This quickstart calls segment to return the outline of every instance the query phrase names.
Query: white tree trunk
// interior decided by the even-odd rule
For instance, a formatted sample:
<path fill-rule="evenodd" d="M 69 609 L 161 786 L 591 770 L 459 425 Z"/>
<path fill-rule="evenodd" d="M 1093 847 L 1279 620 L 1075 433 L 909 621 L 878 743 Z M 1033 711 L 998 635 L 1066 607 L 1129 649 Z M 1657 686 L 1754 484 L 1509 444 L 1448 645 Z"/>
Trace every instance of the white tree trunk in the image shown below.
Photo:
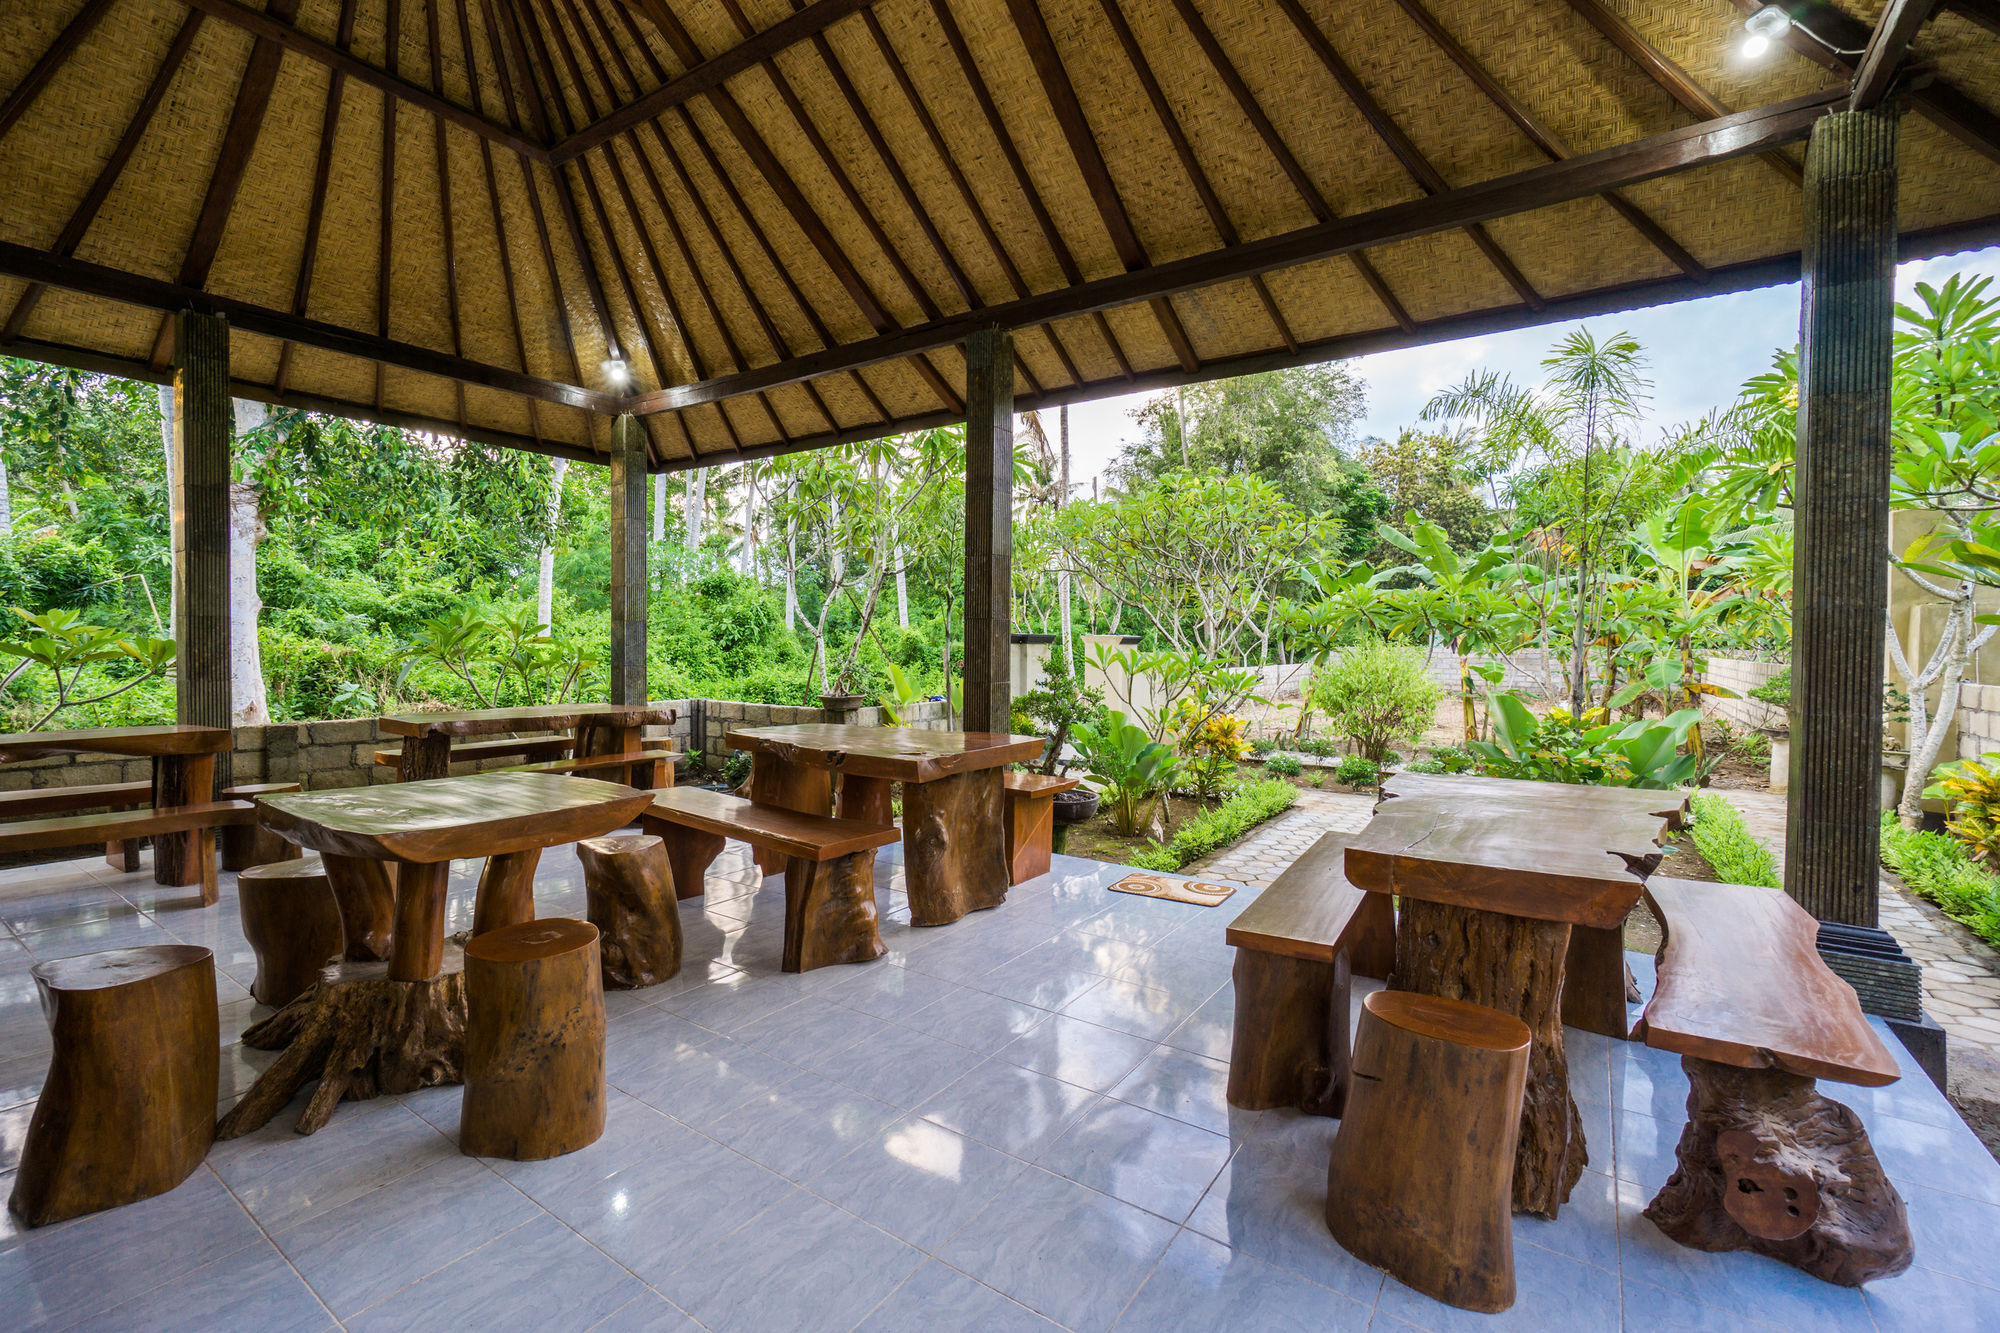
<path fill-rule="evenodd" d="M 744 482 L 744 490 L 741 517 L 743 537 L 739 558 L 739 572 L 746 576 L 752 575 L 755 566 L 757 479 L 752 471 L 746 467 L 742 471 Z"/>
<path fill-rule="evenodd" d="M 898 540 L 894 553 L 897 568 L 896 573 L 896 590 L 899 627 L 904 630 L 909 629 L 909 612 L 905 553 Z"/>
<path fill-rule="evenodd" d="M 0 453 L 0 538 L 11 538 L 13 534 L 13 522 L 11 508 L 11 489 L 4 458 L 4 453 Z"/>
<path fill-rule="evenodd" d="M 789 633 L 795 629 L 799 616 L 796 576 L 797 557 L 796 532 L 792 529 L 788 519 L 786 536 L 785 603 L 786 629 Z"/>
<path fill-rule="evenodd" d="M 1058 658 L 1068 668 L 1072 637 L 1071 595 L 1069 572 L 1065 565 L 1057 570 L 1057 580 L 1060 636 Z M 1068 408 L 1066 404 L 1061 407 L 1059 417 L 1060 455 L 1060 487 L 1056 502 L 1058 514 L 1068 501 L 1071 482 L 1071 458 Z"/>
<path fill-rule="evenodd" d="M 656 544 L 663 544 L 665 539 L 666 523 L 665 516 L 667 505 L 667 473 L 655 473 L 652 540 Z"/>
<path fill-rule="evenodd" d="M 174 483 L 176 472 L 173 438 L 174 432 L 174 391 L 170 383 L 157 386 L 167 487 L 168 537 L 170 569 L 167 581 L 169 590 L 169 611 L 165 636 L 170 639 L 176 637 L 178 612 L 177 593 L 171 567 L 171 515 Z"/>
<path fill-rule="evenodd" d="M 699 468 L 691 471 L 688 475 L 684 497 L 684 520 L 686 549 L 691 554 L 699 550 L 702 538 L 702 528 L 706 505 L 707 468 Z"/>
<path fill-rule="evenodd" d="M 554 458 L 551 467 L 551 487 L 548 514 L 551 536 L 541 549 L 539 559 L 537 594 L 537 610 L 538 624 L 552 628 L 554 559 L 553 531 L 560 518 L 562 488 L 569 460 L 562 458 Z"/>
<path fill-rule="evenodd" d="M 257 548 L 268 532 L 262 515 L 262 486 L 252 481 L 232 481 L 229 493 L 229 531 L 228 576 L 230 628 L 230 685 L 232 726 L 266 725 L 271 721 L 261 663 L 259 623 L 262 604 L 258 589 Z M 238 438 L 263 425 L 271 415 L 268 405 L 238 399 L 232 401 L 235 433 Z"/>

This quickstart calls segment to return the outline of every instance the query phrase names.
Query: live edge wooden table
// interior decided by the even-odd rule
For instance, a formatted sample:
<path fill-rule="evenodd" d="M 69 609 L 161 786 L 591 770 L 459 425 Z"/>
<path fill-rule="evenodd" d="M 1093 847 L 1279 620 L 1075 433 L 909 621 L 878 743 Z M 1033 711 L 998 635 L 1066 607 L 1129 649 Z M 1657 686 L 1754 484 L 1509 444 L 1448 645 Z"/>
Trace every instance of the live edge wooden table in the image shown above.
<path fill-rule="evenodd" d="M 634 820 L 652 801 L 652 793 L 608 782 L 554 774 L 497 772 L 260 799 L 263 824 L 294 843 L 322 853 L 346 931 L 346 957 L 323 971 L 320 981 L 279 1012 L 244 1032 L 246 1045 L 285 1050 L 218 1127 L 218 1138 L 234 1137 L 262 1126 L 312 1077 L 321 1080 L 296 1127 L 308 1134 L 325 1125 L 337 1102 L 461 1081 L 466 1008 L 461 954 L 447 947 L 444 933 L 450 862 L 458 858 L 489 857 L 475 909 L 473 934 L 533 918 L 532 871 L 542 849 L 606 834 Z M 382 868 L 395 864 L 394 890 Z"/>
<path fill-rule="evenodd" d="M 1393 987 L 1486 1005 L 1524 1019 L 1534 1037 L 1513 1181 L 1515 1210 L 1554 1219 L 1587 1162 L 1587 1143 L 1568 1084 L 1563 1035 L 1566 960 L 1572 957 L 1573 930 L 1592 975 L 1578 977 L 1590 1009 L 1617 1005 L 1616 1036 L 1625 1036 L 1620 928 L 1664 854 L 1659 841 L 1686 805 L 1680 793 L 1473 777 L 1403 774 L 1390 779 L 1370 825 L 1348 845 L 1344 866 L 1349 881 L 1366 891 L 1395 894 L 1399 902 Z"/>
<path fill-rule="evenodd" d="M 233 734 L 229 728 L 174 724 L 46 732 L 0 734 L 0 764 L 63 754 L 100 754 L 124 757 L 145 757 L 151 759 L 153 805 L 157 811 L 212 802 L 217 754 L 233 750 Z M 155 882 L 181 888 L 205 883 L 202 855 L 203 830 L 157 836 L 154 866 Z"/>
<path fill-rule="evenodd" d="M 529 731 L 576 731 L 576 756 L 632 753 L 643 749 L 643 728 L 648 725 L 669 725 L 677 719 L 673 709 L 641 705 L 576 703 L 457 712 L 418 712 L 380 717 L 377 724 L 384 733 L 404 737 L 398 768 L 399 779 L 406 782 L 448 776 L 452 744 L 456 739 Z"/>
<path fill-rule="evenodd" d="M 1039 737 L 829 724 L 747 728 L 727 733 L 726 744 L 753 754 L 752 801 L 823 816 L 832 812 L 833 778 L 840 776 L 838 816 L 883 825 L 892 823 L 891 783 L 903 783 L 903 836 L 905 875 L 913 926 L 947 925 L 972 911 L 995 907 L 1005 900 L 1011 877 L 1006 857 L 1004 767 L 1038 757 L 1044 745 Z M 761 853 L 758 864 L 766 875 L 783 869 L 782 857 L 769 866 Z"/>

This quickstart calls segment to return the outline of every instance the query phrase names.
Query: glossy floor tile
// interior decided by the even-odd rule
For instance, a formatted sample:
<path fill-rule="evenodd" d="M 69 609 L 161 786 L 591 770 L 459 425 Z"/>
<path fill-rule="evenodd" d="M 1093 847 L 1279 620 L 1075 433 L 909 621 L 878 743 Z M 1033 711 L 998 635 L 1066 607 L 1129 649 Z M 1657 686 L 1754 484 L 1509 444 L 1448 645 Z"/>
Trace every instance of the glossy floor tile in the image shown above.
<path fill-rule="evenodd" d="M 1918 1266 L 1860 1291 L 1833 1287 L 1759 1256 L 1694 1252 L 1665 1241 L 1642 1211 L 1669 1172 L 1685 1115 L 1686 1080 L 1673 1056 L 1576 1031 L 1565 1038 L 1591 1165 L 1556 1222 L 1515 1218 L 1517 1305 L 1498 1317 L 1444 1308 L 1343 1252 L 1324 1227 L 1326 1159 L 1337 1121 L 1226 1104 L 1233 1001 L 1223 929 L 1255 891 L 1214 910 L 1108 893 L 1123 868 L 1059 857 L 1051 875 L 1013 888 L 1005 905 L 939 929 L 909 927 L 898 848 L 877 858 L 885 959 L 796 976 L 782 975 L 782 880 L 760 881 L 737 843 L 716 860 L 705 896 L 683 902 L 684 970 L 662 986 L 607 996 L 607 1130 L 588 1149 L 539 1163 L 465 1158 L 455 1144 L 462 1090 L 447 1086 L 342 1106 L 318 1135 L 292 1132 L 300 1102 L 245 1139 L 217 1145 L 190 1180 L 161 1197 L 31 1233 L 0 1219 L 0 1330 L 222 1330 L 687 1333 L 691 1330 L 1029 1333 L 1044 1330 L 1649 1330 L 1772 1329 L 1932 1333 L 2000 1329 L 2000 1171 L 1933 1086 L 1916 1076 L 1881 1090 L 1824 1088 L 1859 1112 L 1909 1208 Z M 235 1041 L 263 1011 L 241 989 L 255 970 L 228 879 L 215 909 L 91 861 L 0 875 L 0 1191 L 5 1191 L 50 1055 L 31 967 L 40 959 L 153 938 L 197 943 L 217 953 L 225 1106 L 276 1057 Z M 583 912 L 582 875 L 572 853 L 547 855 L 536 882 L 542 915 Z M 469 926 L 479 863 L 455 864 L 447 905 L 453 930 Z"/>

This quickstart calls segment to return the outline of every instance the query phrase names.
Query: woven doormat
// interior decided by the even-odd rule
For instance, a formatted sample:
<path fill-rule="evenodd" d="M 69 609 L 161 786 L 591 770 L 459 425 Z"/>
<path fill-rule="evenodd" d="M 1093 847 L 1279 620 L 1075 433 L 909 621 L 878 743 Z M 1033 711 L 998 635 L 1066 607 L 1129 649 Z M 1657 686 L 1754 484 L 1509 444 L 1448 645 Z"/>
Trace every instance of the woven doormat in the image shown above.
<path fill-rule="evenodd" d="M 1151 873 L 1134 873 L 1110 886 L 1112 891 L 1127 893 L 1210 907 L 1220 905 L 1236 891 L 1233 886 L 1188 880 L 1172 879 Z"/>

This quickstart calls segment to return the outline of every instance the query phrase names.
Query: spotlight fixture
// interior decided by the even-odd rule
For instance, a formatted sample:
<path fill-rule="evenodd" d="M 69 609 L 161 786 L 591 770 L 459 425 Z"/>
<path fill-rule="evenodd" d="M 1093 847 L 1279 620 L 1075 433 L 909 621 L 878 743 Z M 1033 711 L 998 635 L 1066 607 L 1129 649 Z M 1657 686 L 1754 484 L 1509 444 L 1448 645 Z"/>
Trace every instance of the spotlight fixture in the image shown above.
<path fill-rule="evenodd" d="M 620 358 L 614 357 L 601 363 L 601 369 L 607 380 L 614 387 L 625 387 L 630 381 L 630 370 L 628 364 Z"/>
<path fill-rule="evenodd" d="M 1767 4 L 1751 14 L 1744 24 L 1746 36 L 1739 53 L 1746 59 L 1754 60 L 1763 56 L 1774 40 L 1781 38 L 1792 25 L 1792 18 L 1780 5 Z"/>

